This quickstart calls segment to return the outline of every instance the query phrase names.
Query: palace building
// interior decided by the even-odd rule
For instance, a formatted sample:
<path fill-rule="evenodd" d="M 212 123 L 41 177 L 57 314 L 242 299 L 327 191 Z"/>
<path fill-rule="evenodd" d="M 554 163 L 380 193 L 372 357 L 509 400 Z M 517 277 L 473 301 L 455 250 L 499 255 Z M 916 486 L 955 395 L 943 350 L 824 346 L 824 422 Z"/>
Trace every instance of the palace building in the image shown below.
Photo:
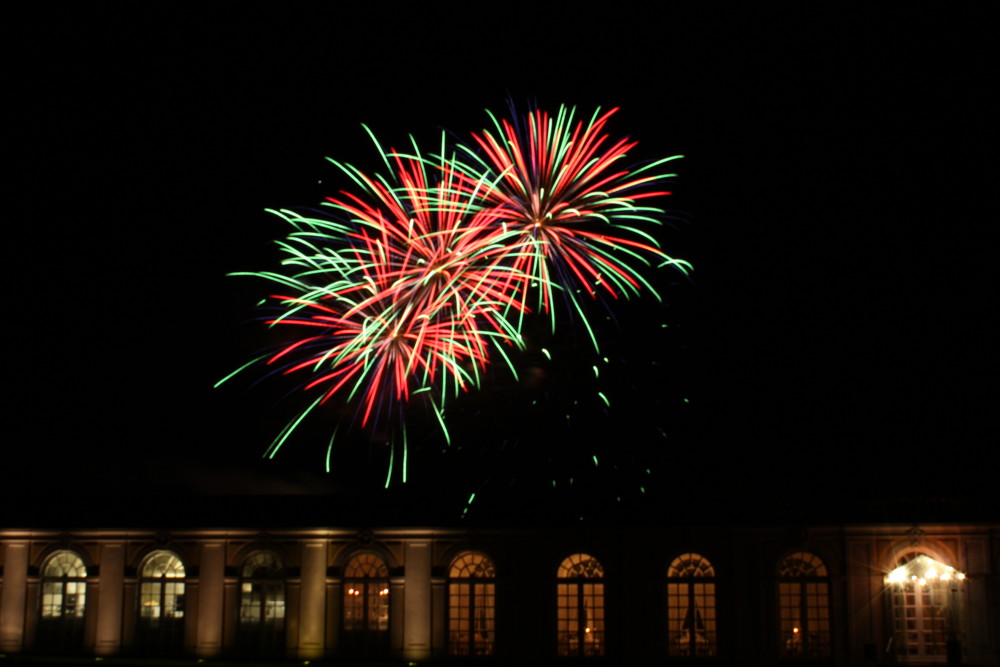
<path fill-rule="evenodd" d="M 390 527 L 324 526 L 287 528 L 227 527 L 0 529 L 0 653 L 216 657 L 446 659 L 510 662 L 544 658 L 588 658 L 660 663 L 870 665 L 1000 665 L 1000 525 L 993 523 L 726 524 L 689 525 L 664 523 L 568 527 Z"/>

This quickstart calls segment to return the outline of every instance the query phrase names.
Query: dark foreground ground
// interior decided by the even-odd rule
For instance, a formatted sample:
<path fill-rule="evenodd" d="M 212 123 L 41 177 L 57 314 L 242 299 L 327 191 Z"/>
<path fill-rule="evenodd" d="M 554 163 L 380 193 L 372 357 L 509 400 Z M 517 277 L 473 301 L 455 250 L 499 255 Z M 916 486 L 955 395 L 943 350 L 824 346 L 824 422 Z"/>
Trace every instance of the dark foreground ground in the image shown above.
<path fill-rule="evenodd" d="M 260 661 L 229 659 L 168 659 L 146 658 L 104 658 L 80 656 L 75 657 L 17 656 L 0 654 L 0 667 L 93 667 L 280 667 L 290 667 L 298 665 L 308 665 L 312 667 L 412 667 L 468 667 L 474 665 L 478 667 L 503 667 L 509 665 L 545 665 L 549 664 L 570 665 L 578 663 L 567 659 L 509 660 L 496 660 L 463 662 L 450 659 L 431 661 L 412 662 L 403 660 L 387 661 L 355 661 L 290 659 L 283 661 Z M 592 658 L 588 663 L 593 664 Z"/>
<path fill-rule="evenodd" d="M 428 662 L 387 661 L 383 662 L 349 662 L 325 660 L 293 660 L 264 662 L 236 660 L 176 659 L 136 658 L 58 657 L 34 656 L 12 656 L 0 654 L 0 667 L 45 667 L 51 665 L 55 667 L 94 667 L 98 665 L 102 667 L 270 667 L 297 665 L 309 665 L 313 667 L 351 667 L 364 665 L 366 667 L 398 667 L 406 665 L 432 665 L 436 663 Z M 460 667 L 464 664 L 450 661 L 446 664 Z"/>
<path fill-rule="evenodd" d="M 75 657 L 17 656 L 0 654 L 0 667 L 46 667 L 50 665 L 54 667 L 141 667 L 289 667 L 297 665 L 308 665 L 312 667 L 407 667 L 419 665 L 423 667 L 447 666 L 451 667 L 484 666 L 499 667 L 515 664 L 549 664 L 555 662 L 565 665 L 565 660 L 527 660 L 506 661 L 500 660 L 466 662 L 450 660 L 412 662 L 403 660 L 387 661 L 364 661 L 314 660 L 291 659 L 282 661 L 261 661 L 230 659 L 178 659 L 134 658 L 121 657 L 105 658 L 81 656 Z"/>
<path fill-rule="evenodd" d="M 297 665 L 308 665 L 312 667 L 407 667 L 419 665 L 423 667 L 445 666 L 450 667 L 484 666 L 499 667 L 516 664 L 573 664 L 554 660 L 531 660 L 475 662 L 457 662 L 451 659 L 440 661 L 412 662 L 403 660 L 389 661 L 369 661 L 299 660 L 291 659 L 283 661 L 253 661 L 226 659 L 215 660 L 205 659 L 110 658 L 78 657 L 14 656 L 0 654 L 0 667 L 99 667 L 289 667 Z"/>
<path fill-rule="evenodd" d="M 310 667 L 351 667 L 359 666 L 372 667 L 399 667 L 407 665 L 433 665 L 442 663 L 395 661 L 373 662 L 352 662 L 325 660 L 248 661 L 244 660 L 234 660 L 131 658 L 65 657 L 29 656 L 13 656 L 0 654 L 0 667 L 45 667 L 51 665 L 55 667 L 94 667 L 98 665 L 102 667 L 277 667 L 288 667 L 292 665 L 310 665 Z M 463 663 L 448 661 L 447 664 L 456 667 L 462 667 Z"/>

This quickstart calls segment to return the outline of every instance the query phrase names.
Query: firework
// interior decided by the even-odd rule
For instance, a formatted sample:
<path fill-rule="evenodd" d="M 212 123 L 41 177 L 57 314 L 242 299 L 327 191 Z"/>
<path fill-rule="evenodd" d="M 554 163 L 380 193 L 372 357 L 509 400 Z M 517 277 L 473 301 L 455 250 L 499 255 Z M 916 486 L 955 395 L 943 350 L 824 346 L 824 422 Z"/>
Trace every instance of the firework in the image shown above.
<path fill-rule="evenodd" d="M 358 403 L 362 427 L 373 421 L 405 443 L 404 406 L 414 393 L 431 392 L 430 402 L 444 430 L 443 407 L 448 396 L 479 384 L 481 374 L 493 354 L 505 356 L 501 346 L 520 344 L 515 328 L 506 316 L 523 308 L 513 297 L 510 285 L 522 282 L 516 270 L 501 263 L 509 252 L 491 209 L 474 209 L 448 177 L 456 171 L 440 164 L 436 169 L 437 183 L 431 183 L 424 159 L 391 153 L 394 185 L 368 176 L 349 165 L 340 165 L 362 188 L 361 196 L 346 191 L 326 202 L 343 221 L 304 217 L 288 211 L 275 211 L 295 229 L 279 245 L 285 255 L 282 272 L 249 272 L 281 286 L 269 299 L 278 314 L 266 320 L 269 325 L 294 329 L 293 341 L 266 358 L 266 363 L 286 375 L 306 375 L 302 389 L 320 392 L 274 441 L 269 451 L 272 456 L 310 412 L 339 395 Z"/>
<path fill-rule="evenodd" d="M 273 374 L 293 375 L 313 397 L 271 444 L 271 457 L 309 414 L 335 398 L 356 405 L 359 423 L 390 434 L 390 470 L 400 444 L 405 482 L 406 408 L 416 394 L 425 394 L 446 438 L 445 403 L 459 392 L 479 386 L 490 363 L 501 358 L 514 371 L 506 350 L 522 345 L 520 331 L 527 313 L 538 310 L 554 317 L 553 296 L 561 292 L 585 322 L 577 291 L 616 297 L 651 288 L 641 272 L 654 264 L 688 265 L 668 257 L 640 226 L 658 222 L 663 211 L 640 203 L 650 198 L 669 194 L 658 185 L 671 175 L 653 173 L 672 157 L 630 172 L 621 165 L 633 141 L 608 142 L 603 129 L 614 110 L 574 124 L 574 112 L 562 107 L 554 118 L 542 111 L 532 111 L 521 122 L 493 119 L 497 131 L 473 135 L 473 144 L 451 148 L 442 140 L 440 152 L 426 159 L 414 143 L 411 153 L 379 150 L 389 176 L 370 175 L 350 165 L 333 161 L 357 186 L 326 199 L 329 217 L 308 217 L 286 210 L 276 211 L 293 229 L 279 244 L 283 257 L 281 271 L 242 273 L 266 279 L 277 287 L 266 301 L 272 314 L 264 320 L 288 334 L 290 342 L 259 358 Z"/>
<path fill-rule="evenodd" d="M 671 264 L 685 272 L 690 266 L 665 254 L 651 235 L 640 227 L 659 224 L 665 211 L 641 202 L 672 194 L 661 186 L 676 174 L 657 173 L 657 168 L 682 156 L 669 157 L 630 171 L 623 163 L 636 142 L 623 139 L 612 142 L 604 132 L 607 121 L 618 109 L 595 111 L 589 122 L 574 121 L 575 111 L 562 106 L 554 118 L 542 109 L 529 112 L 523 119 L 499 120 L 491 112 L 495 133 L 488 130 L 473 135 L 474 146 L 462 147 L 468 157 L 463 166 L 464 174 L 457 179 L 469 194 L 476 193 L 495 213 L 512 240 L 511 268 L 533 279 L 522 283 L 521 299 L 528 301 L 530 288 L 536 287 L 538 309 L 552 314 L 553 291 L 559 289 L 571 306 L 570 310 L 586 321 L 576 294 L 580 291 L 597 298 L 599 290 L 614 298 L 637 293 L 643 288 L 660 298 L 642 274 L 651 266 Z"/>

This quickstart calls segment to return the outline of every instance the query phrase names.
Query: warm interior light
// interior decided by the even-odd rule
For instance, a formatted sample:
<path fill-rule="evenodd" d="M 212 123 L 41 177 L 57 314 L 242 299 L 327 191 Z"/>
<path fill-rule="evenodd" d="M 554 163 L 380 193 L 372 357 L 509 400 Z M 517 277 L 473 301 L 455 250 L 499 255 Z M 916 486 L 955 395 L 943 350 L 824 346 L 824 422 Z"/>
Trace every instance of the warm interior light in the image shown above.
<path fill-rule="evenodd" d="M 909 581 L 914 582 L 918 585 L 924 585 L 935 580 L 948 581 L 952 579 L 963 580 L 965 575 L 951 567 L 936 561 L 925 555 L 921 554 L 887 574 L 885 580 L 887 584 L 901 584 Z"/>
<path fill-rule="evenodd" d="M 792 631 L 794 635 L 795 634 L 798 634 L 800 631 L 799 627 L 793 627 Z"/>

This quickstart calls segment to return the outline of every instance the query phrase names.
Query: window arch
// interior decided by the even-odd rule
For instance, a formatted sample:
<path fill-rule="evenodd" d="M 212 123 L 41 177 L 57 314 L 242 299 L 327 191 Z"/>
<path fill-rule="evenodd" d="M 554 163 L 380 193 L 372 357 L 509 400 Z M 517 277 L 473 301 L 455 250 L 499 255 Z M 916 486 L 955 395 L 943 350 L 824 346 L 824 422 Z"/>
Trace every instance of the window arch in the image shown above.
<path fill-rule="evenodd" d="M 778 565 L 779 652 L 786 658 L 811 657 L 824 657 L 831 655 L 830 607 L 828 568 L 818 555 L 802 551 L 787 555 Z"/>
<path fill-rule="evenodd" d="M 891 594 L 894 646 L 898 662 L 941 662 L 947 658 L 948 638 L 960 634 L 960 612 L 962 601 L 964 574 L 918 550 L 911 550 L 901 554 L 896 561 L 897 567 L 886 576 L 886 582 Z"/>
<path fill-rule="evenodd" d="M 356 656 L 373 657 L 387 653 L 389 643 L 389 571 L 384 559 L 373 553 L 365 552 L 354 555 L 343 568 L 343 610 L 342 625 L 344 636 L 344 649 L 347 654 Z"/>
<path fill-rule="evenodd" d="M 83 633 L 83 622 L 86 604 L 86 583 L 87 569 L 81 557 L 73 551 L 61 550 L 55 552 L 47 558 L 41 569 L 41 583 L 42 589 L 38 635 L 38 643 L 48 649 L 69 649 L 78 648 L 82 645 Z"/>
<path fill-rule="evenodd" d="M 604 568 L 597 559 L 587 554 L 579 553 L 568 557 L 560 564 L 557 574 L 557 649 L 560 656 L 604 656 Z"/>
<path fill-rule="evenodd" d="M 708 559 L 698 553 L 683 553 L 671 562 L 667 572 L 668 640 L 668 654 L 674 656 L 715 656 L 717 652 L 715 583 L 715 571 Z"/>
<path fill-rule="evenodd" d="M 155 550 L 145 558 L 139 570 L 139 622 L 137 626 L 138 642 L 145 649 L 168 652 L 180 650 L 183 638 L 183 623 L 185 612 L 185 582 L 186 570 L 181 560 L 174 552 L 166 550 Z"/>
<path fill-rule="evenodd" d="M 279 655 L 283 653 L 285 641 L 285 622 L 286 600 L 285 571 L 282 563 L 276 554 L 266 551 L 260 551 L 248 556 L 241 569 L 239 616 L 239 643 L 242 649 L 265 655 Z"/>
<path fill-rule="evenodd" d="M 470 551 L 461 553 L 451 562 L 448 574 L 449 605 L 448 609 L 449 651 L 452 656 L 488 656 L 494 654 L 495 570 L 493 562 L 484 554 Z"/>

